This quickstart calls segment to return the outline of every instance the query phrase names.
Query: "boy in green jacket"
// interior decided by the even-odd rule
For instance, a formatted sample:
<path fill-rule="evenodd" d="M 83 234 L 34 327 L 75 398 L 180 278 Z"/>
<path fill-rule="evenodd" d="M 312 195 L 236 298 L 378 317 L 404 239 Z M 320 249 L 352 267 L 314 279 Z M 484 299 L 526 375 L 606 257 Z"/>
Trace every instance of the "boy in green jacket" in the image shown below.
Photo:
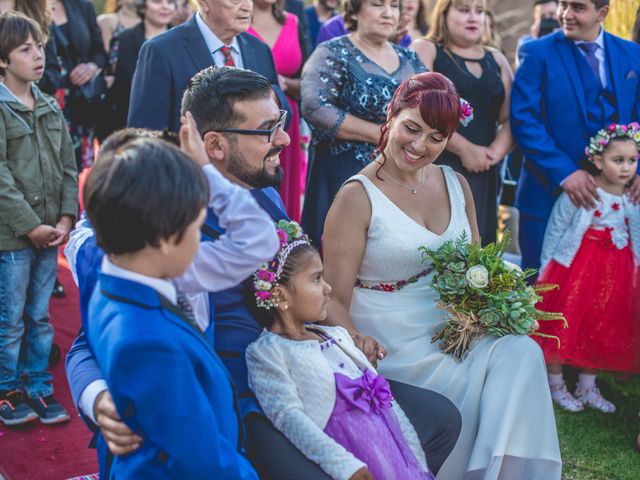
<path fill-rule="evenodd" d="M 62 113 L 55 100 L 42 94 L 35 84 L 42 76 L 44 70 L 43 35 L 37 23 L 20 13 L 8 12 L 0 15 L 0 108 L 0 420 L 7 425 L 15 425 L 38 419 L 45 425 L 69 420 L 69 415 L 53 396 L 52 377 L 47 368 L 53 337 L 53 330 L 48 317 L 48 305 L 57 272 L 57 250 L 67 239 L 78 209 L 77 174 L 71 140 Z"/>

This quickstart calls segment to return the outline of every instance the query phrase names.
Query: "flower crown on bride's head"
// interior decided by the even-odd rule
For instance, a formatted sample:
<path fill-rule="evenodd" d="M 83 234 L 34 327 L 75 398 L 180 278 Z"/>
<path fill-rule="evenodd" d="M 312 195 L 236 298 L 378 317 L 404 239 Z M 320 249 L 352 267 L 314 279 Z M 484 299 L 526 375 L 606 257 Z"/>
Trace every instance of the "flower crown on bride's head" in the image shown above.
<path fill-rule="evenodd" d="M 253 285 L 255 292 L 256 304 L 260 307 L 268 310 L 277 307 L 277 302 L 273 294 L 273 288 L 277 285 L 288 257 L 295 248 L 303 244 L 311 245 L 308 237 L 297 222 L 293 221 L 280 220 L 277 225 L 276 230 L 280 243 L 280 249 L 274 258 L 270 261 L 261 265 L 259 269 L 253 274 Z"/>
<path fill-rule="evenodd" d="M 640 124 L 636 122 L 633 122 L 627 125 L 612 123 L 606 129 L 602 129 L 594 136 L 590 140 L 589 144 L 585 149 L 585 153 L 589 161 L 593 162 L 595 156 L 601 155 L 613 139 L 632 139 L 640 150 Z"/>
<path fill-rule="evenodd" d="M 467 127 L 474 118 L 474 112 L 473 108 L 470 103 L 461 97 L 460 98 L 460 123 L 463 127 Z"/>

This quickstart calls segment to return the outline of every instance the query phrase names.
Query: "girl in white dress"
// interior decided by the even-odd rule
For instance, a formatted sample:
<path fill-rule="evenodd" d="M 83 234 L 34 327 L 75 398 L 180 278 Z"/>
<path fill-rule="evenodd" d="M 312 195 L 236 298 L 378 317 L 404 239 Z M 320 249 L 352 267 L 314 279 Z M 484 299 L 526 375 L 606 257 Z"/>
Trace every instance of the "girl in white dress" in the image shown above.
<path fill-rule="evenodd" d="M 553 409 L 546 381 L 546 370 L 541 349 L 527 336 L 484 337 L 476 342 L 463 362 L 443 353 L 431 340 L 446 318 L 436 307 L 437 294 L 429 285 L 432 275 L 430 265 L 421 263 L 419 245 L 434 249 L 466 232 L 473 242 L 479 242 L 474 203 L 466 180 L 449 168 L 432 165 L 453 135 L 461 118 L 460 98 L 449 80 L 436 72 L 414 75 L 400 85 L 388 109 L 388 120 L 382 128 L 380 156 L 347 182 L 337 195 L 326 220 L 324 239 L 325 274 L 335 296 L 349 312 L 350 317 L 333 308 L 328 318 L 348 329 L 353 336 L 368 335 L 381 343 L 384 348 L 370 341 L 371 350 L 379 357 L 378 370 L 388 378 L 441 393 L 455 403 L 462 415 L 462 430 L 458 443 L 438 474 L 438 479 L 501 479 L 552 480 L 561 478 L 561 462 Z M 449 144 L 450 149 L 457 149 L 457 135 Z"/>

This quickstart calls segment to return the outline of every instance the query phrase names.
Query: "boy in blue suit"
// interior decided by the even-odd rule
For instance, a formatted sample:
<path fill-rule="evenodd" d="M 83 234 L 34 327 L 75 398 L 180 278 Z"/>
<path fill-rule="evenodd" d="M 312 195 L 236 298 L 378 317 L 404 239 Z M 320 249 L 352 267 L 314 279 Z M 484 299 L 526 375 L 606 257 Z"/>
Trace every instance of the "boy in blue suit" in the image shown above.
<path fill-rule="evenodd" d="M 200 246 L 200 228 L 204 221 L 208 199 L 208 183 L 200 168 L 175 146 L 138 138 L 101 159 L 93 168 L 84 190 L 85 205 L 99 245 L 106 254 L 84 325 L 88 340 L 122 419 L 142 440 L 141 447 L 130 455 L 113 458 L 110 478 L 190 478 L 254 479 L 258 476 L 242 454 L 244 435 L 235 390 L 224 366 L 196 324 L 187 302 L 168 279 L 181 276 L 188 269 Z"/>
<path fill-rule="evenodd" d="M 520 240 L 524 267 L 539 268 L 542 239 L 553 204 L 562 191 L 566 191 L 576 206 L 592 207 L 597 196 L 595 179 L 580 167 L 589 138 L 610 123 L 629 123 L 640 118 L 640 46 L 607 33 L 601 26 L 609 11 L 609 0 L 560 0 L 558 11 L 558 17 L 562 30 L 523 45 L 520 51 L 522 62 L 516 74 L 511 97 L 511 119 L 512 131 L 525 156 L 525 161 L 517 189 L 516 204 L 520 211 Z M 640 181 L 636 178 L 630 188 L 630 195 L 634 201 L 640 200 Z"/>

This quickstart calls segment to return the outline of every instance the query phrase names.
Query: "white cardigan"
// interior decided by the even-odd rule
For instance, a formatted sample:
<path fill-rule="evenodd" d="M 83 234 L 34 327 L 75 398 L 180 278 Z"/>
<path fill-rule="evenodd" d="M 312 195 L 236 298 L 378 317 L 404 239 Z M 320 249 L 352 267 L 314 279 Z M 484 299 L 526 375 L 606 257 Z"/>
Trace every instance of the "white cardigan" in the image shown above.
<path fill-rule="evenodd" d="M 321 352 L 320 342 L 314 340 L 296 341 L 287 339 L 265 330 L 258 339 L 247 348 L 246 355 L 249 374 L 249 384 L 267 417 L 305 456 L 316 463 L 334 479 L 347 480 L 365 464 L 355 457 L 323 431 L 329 420 L 336 400 L 336 390 L 334 372 L 329 363 Z M 342 350 L 375 373 L 375 370 L 361 351 L 356 347 L 347 331 L 340 327 L 317 327 L 335 340 Z M 415 430 L 394 400 L 392 406 L 408 445 L 423 467 L 427 468 L 426 460 Z"/>
<path fill-rule="evenodd" d="M 574 206 L 566 193 L 561 194 L 554 206 L 547 226 L 542 247 L 541 260 L 541 269 L 545 268 L 548 263 L 553 260 L 566 267 L 570 266 L 582 242 L 584 235 L 592 225 L 598 228 L 611 228 L 612 241 L 620 250 L 630 241 L 636 260 L 640 262 L 640 206 L 632 203 L 627 196 L 620 197 L 606 192 L 599 187 L 598 190 L 601 200 L 597 202 L 596 208 L 588 210 Z M 628 219 L 628 229 L 624 222 Z M 617 209 L 612 208 L 614 204 L 618 205 Z"/>

